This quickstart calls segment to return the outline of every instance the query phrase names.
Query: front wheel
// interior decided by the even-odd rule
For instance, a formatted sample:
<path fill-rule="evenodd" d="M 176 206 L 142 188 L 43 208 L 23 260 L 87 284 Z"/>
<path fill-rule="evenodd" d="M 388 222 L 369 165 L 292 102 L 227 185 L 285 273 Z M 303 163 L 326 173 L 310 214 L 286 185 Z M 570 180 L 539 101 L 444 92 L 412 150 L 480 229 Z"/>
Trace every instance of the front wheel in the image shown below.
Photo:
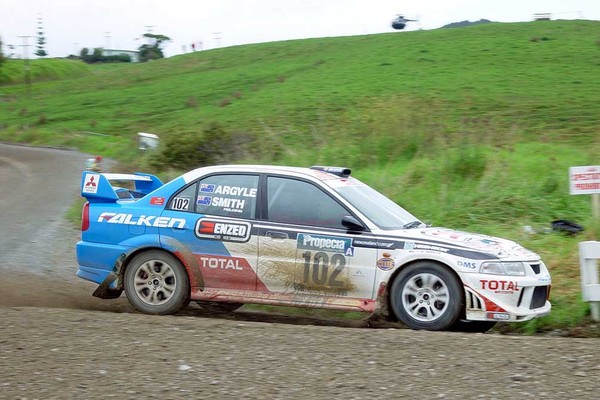
<path fill-rule="evenodd" d="M 460 282 L 448 269 L 439 264 L 432 262 L 421 261 L 408 266 L 397 276 L 392 285 L 390 295 L 392 310 L 398 319 L 412 329 L 435 330 L 445 330 L 450 328 L 460 316 L 462 304 L 462 294 Z"/>
<path fill-rule="evenodd" d="M 188 305 L 190 298 L 190 286 L 187 273 L 180 261 L 170 254 L 156 250 L 152 250 L 136 255 L 127 266 L 124 276 L 124 290 L 129 301 L 135 308 L 144 313 L 151 314 L 174 314 Z"/>

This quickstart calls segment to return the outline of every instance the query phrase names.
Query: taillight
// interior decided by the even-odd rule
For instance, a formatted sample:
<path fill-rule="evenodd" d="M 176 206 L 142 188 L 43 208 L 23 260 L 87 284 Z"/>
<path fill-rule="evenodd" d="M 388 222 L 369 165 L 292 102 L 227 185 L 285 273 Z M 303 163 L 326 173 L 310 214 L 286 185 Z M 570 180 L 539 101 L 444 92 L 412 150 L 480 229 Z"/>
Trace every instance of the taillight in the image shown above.
<path fill-rule="evenodd" d="M 86 202 L 83 207 L 82 212 L 82 220 L 81 229 L 82 231 L 86 231 L 89 227 L 89 202 Z"/>

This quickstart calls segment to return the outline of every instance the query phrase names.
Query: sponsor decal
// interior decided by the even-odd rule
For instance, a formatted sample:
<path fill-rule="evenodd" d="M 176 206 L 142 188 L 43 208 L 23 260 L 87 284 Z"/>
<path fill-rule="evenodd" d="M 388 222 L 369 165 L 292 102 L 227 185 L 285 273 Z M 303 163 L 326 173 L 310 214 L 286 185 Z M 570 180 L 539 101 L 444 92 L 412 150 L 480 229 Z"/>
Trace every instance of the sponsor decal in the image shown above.
<path fill-rule="evenodd" d="M 387 242 L 371 240 L 361 240 L 358 239 L 354 240 L 354 245 L 357 246 L 363 247 L 382 248 L 390 248 L 394 246 L 394 242 Z"/>
<path fill-rule="evenodd" d="M 165 198 L 163 197 L 152 197 L 150 200 L 150 204 L 153 205 L 157 205 L 161 206 L 164 205 L 165 201 Z"/>
<path fill-rule="evenodd" d="M 214 184 L 209 184 L 204 183 L 200 184 L 200 192 L 207 193 L 214 193 L 216 185 Z"/>
<path fill-rule="evenodd" d="M 476 251 L 463 250 L 459 249 L 442 247 L 441 246 L 433 245 L 422 243 L 416 243 L 411 241 L 399 242 L 399 247 L 404 250 L 411 251 L 421 250 L 427 252 L 440 252 L 457 256 L 463 258 L 473 259 L 477 260 L 488 259 L 494 257 L 489 254 Z M 472 266 L 463 265 L 463 267 L 472 269 L 476 268 L 476 264 L 474 262 Z"/>
<path fill-rule="evenodd" d="M 478 268 L 477 263 L 470 261 L 464 261 L 458 260 L 457 262 L 457 266 L 460 267 L 471 269 L 476 269 Z"/>
<path fill-rule="evenodd" d="M 342 253 L 346 255 L 353 255 L 353 251 L 349 252 L 352 247 L 352 239 L 350 238 L 311 234 L 299 233 L 297 237 L 297 248 L 302 249 L 323 251 L 327 252 Z"/>
<path fill-rule="evenodd" d="M 202 267 L 212 269 L 233 270 L 237 270 L 241 271 L 244 268 L 240 264 L 240 260 L 236 258 L 214 257 L 204 256 L 200 256 L 200 262 Z"/>
<path fill-rule="evenodd" d="M 547 283 L 551 282 L 551 278 L 549 274 L 544 276 L 538 277 L 538 281 L 542 283 Z"/>
<path fill-rule="evenodd" d="M 200 185 L 200 192 L 205 193 L 210 193 L 219 194 L 227 196 L 247 197 L 251 198 L 255 198 L 257 193 L 257 189 L 255 188 L 240 187 L 236 186 L 221 185 L 202 183 Z"/>
<path fill-rule="evenodd" d="M 212 197 L 211 201 L 210 206 L 221 208 L 225 211 L 230 212 L 242 213 L 247 200 L 242 199 L 238 199 L 217 197 Z M 211 198 L 207 196 L 209 199 Z"/>
<path fill-rule="evenodd" d="M 358 269 L 356 270 L 351 270 L 351 276 L 357 278 L 365 278 L 366 276 L 364 272 L 362 270 Z"/>
<path fill-rule="evenodd" d="M 207 218 L 202 218 L 197 221 L 195 231 L 196 236 L 202 239 L 209 239 L 225 241 L 241 242 L 245 242 L 249 240 L 251 232 L 251 224 L 246 222 L 223 220 Z"/>
<path fill-rule="evenodd" d="M 438 252 L 442 252 L 446 253 L 450 250 L 449 249 L 433 245 L 422 244 L 420 243 L 415 243 L 414 245 L 414 249 L 423 250 L 428 250 Z"/>
<path fill-rule="evenodd" d="M 174 198 L 171 204 L 171 208 L 174 210 L 188 210 L 189 208 L 190 202 L 190 198 L 186 197 L 176 197 L 178 198 Z"/>
<path fill-rule="evenodd" d="M 493 312 L 490 312 L 486 313 L 486 319 L 492 320 L 496 320 L 505 321 L 510 320 L 510 315 L 507 313 Z"/>
<path fill-rule="evenodd" d="M 483 290 L 492 290 L 497 292 L 495 293 L 507 292 L 511 293 L 515 291 L 519 291 L 520 289 L 517 282 L 513 281 L 497 280 L 480 280 L 481 286 Z"/>
<path fill-rule="evenodd" d="M 256 197 L 257 189 L 255 188 L 240 187 L 234 186 L 220 185 L 215 188 L 214 193 L 219 194 L 230 196 L 247 197 L 254 198 Z"/>
<path fill-rule="evenodd" d="M 384 258 L 380 258 L 377 262 L 377 267 L 382 270 L 384 271 L 388 271 L 394 268 L 395 267 L 395 263 L 394 259 L 387 257 L 382 257 Z M 386 252 L 384 255 L 387 254 Z"/>
<path fill-rule="evenodd" d="M 84 185 L 82 191 L 85 193 L 89 193 L 96 194 L 98 189 L 97 185 L 99 180 L 100 176 L 99 174 L 86 174 Z"/>
<path fill-rule="evenodd" d="M 102 212 L 98 218 L 97 222 L 101 223 L 104 222 L 112 224 L 118 224 L 142 226 L 165 228 L 179 228 L 181 229 L 185 228 L 186 219 L 178 218 L 164 217 L 140 215 L 139 217 L 134 217 L 133 214 L 120 213 L 106 212 Z"/>
<path fill-rule="evenodd" d="M 211 196 L 198 196 L 197 201 L 197 205 L 203 205 L 207 206 L 211 204 L 212 198 Z"/>

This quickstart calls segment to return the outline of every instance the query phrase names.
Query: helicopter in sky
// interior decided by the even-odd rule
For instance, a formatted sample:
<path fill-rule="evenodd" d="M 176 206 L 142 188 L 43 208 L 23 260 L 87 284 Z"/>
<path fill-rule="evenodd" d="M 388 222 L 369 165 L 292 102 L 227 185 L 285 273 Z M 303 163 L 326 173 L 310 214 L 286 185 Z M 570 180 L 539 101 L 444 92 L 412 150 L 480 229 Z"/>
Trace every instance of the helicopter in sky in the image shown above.
<path fill-rule="evenodd" d="M 405 28 L 407 22 L 415 22 L 418 20 L 408 19 L 403 16 L 403 15 L 397 15 L 395 19 L 392 22 L 392 28 L 397 30 L 401 30 Z"/>

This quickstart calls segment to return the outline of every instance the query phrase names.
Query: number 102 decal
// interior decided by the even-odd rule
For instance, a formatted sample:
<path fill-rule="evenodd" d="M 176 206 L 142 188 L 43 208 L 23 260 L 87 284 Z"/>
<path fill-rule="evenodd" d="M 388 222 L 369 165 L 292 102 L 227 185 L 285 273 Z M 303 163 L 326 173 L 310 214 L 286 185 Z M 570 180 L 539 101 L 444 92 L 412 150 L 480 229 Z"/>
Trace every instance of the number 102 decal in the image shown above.
<path fill-rule="evenodd" d="M 309 286 L 313 285 L 322 286 L 327 286 L 331 288 L 343 288 L 345 283 L 339 277 L 346 265 L 346 258 L 341 254 L 334 254 L 330 257 L 326 252 L 318 252 L 313 255 L 309 250 L 301 254 L 304 259 L 304 264 L 303 283 Z"/>
<path fill-rule="evenodd" d="M 184 210 L 188 210 L 190 202 L 190 199 L 185 197 L 176 197 L 178 198 L 174 198 L 171 204 L 171 208 L 174 210 L 180 210 L 178 211 Z"/>

